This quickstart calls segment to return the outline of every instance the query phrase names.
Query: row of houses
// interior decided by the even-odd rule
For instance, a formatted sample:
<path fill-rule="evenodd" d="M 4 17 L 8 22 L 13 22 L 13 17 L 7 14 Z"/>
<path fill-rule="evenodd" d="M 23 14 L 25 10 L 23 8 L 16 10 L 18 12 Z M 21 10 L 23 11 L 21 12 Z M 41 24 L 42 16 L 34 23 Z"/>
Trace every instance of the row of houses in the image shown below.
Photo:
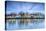
<path fill-rule="evenodd" d="M 30 18 L 44 18 L 44 15 L 37 13 L 33 14 L 23 13 L 18 14 L 12 13 L 11 14 L 7 14 L 6 17 L 6 21 L 10 22 L 14 22 L 18 20 L 19 23 L 22 23 L 20 22 L 24 23 L 28 23 L 32 21 L 33 19 Z M 17 19 L 15 18 L 20 18 L 18 19 Z M 19 19 L 21 18 L 23 19 Z M 25 18 L 26 18 L 26 19 L 25 20 Z M 29 18 L 31 19 L 28 19 Z"/>
<path fill-rule="evenodd" d="M 19 17 L 28 18 L 44 18 L 45 15 L 38 13 L 33 14 L 23 13 L 18 14 L 12 13 L 10 14 L 6 14 L 6 18 L 21 18 Z"/>

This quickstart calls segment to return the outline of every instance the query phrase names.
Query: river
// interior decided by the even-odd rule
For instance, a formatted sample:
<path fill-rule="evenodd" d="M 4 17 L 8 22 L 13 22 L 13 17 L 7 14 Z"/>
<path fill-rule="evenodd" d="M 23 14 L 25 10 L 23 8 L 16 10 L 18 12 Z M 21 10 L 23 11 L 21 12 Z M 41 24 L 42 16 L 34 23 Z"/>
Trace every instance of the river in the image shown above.
<path fill-rule="evenodd" d="M 6 29 L 8 30 L 12 30 L 21 29 L 19 30 L 24 29 L 40 29 L 44 28 L 44 23 L 45 23 L 44 19 L 33 19 L 35 20 L 31 19 L 33 21 L 28 23 L 22 24 L 21 25 L 18 21 L 20 20 L 18 19 L 17 18 L 15 23 L 11 23 L 7 22 L 6 25 Z"/>

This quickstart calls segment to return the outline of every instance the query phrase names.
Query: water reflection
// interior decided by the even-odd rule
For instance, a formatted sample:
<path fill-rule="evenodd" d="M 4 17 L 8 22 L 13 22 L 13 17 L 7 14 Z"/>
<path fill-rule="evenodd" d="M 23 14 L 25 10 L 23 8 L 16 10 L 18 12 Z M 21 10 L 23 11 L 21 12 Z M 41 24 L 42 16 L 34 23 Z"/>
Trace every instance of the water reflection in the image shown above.
<path fill-rule="evenodd" d="M 12 22 L 13 21 L 7 22 L 6 26 L 7 24 L 7 27 L 5 28 L 10 29 L 26 29 L 31 28 L 29 29 L 38 28 L 44 28 L 44 19 L 16 19 L 16 20 Z"/>

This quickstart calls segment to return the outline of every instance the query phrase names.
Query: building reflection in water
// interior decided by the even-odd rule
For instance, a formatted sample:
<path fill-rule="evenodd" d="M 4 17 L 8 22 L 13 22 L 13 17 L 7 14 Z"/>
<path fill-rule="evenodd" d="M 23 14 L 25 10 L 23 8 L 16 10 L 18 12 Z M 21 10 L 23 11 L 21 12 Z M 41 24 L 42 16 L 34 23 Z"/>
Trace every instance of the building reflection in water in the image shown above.
<path fill-rule="evenodd" d="M 11 25 L 11 23 L 13 28 L 15 24 L 15 28 L 24 28 L 25 27 L 26 28 L 26 25 L 28 29 L 29 28 L 32 28 L 30 27 L 31 26 L 33 26 L 30 24 L 34 23 L 32 24 L 37 24 L 38 22 L 38 24 L 42 22 L 44 22 L 44 17 L 45 19 L 44 15 L 39 14 L 41 15 L 36 14 L 32 14 L 24 13 L 20 12 L 22 13 L 17 14 L 19 15 L 14 14 L 6 15 L 6 23 L 9 23 L 5 25 L 12 26 Z M 40 19 L 32 19 L 34 18 L 42 18 Z M 28 24 L 29 25 L 30 25 L 29 27 Z M 8 25 L 8 24 L 9 24 L 10 25 Z M 34 27 L 35 27 L 35 26 L 34 25 Z M 9 29 L 9 28 L 8 27 L 8 29 Z M 11 28 L 10 27 L 10 29 L 11 29 Z"/>

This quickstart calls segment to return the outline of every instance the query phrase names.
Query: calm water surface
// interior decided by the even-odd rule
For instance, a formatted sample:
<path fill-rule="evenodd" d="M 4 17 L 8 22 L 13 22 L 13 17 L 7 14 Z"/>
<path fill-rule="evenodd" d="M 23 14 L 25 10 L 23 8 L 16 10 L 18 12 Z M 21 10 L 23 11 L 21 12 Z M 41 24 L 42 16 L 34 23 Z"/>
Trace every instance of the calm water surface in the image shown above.
<path fill-rule="evenodd" d="M 24 23 L 20 24 L 22 23 L 19 23 L 19 18 L 18 20 L 17 18 L 15 23 L 11 23 L 7 22 L 6 25 L 7 30 L 11 30 L 20 29 L 37 29 L 44 28 L 44 19 L 36 19 L 32 20 L 31 18 L 32 21 L 28 23 L 22 24 Z"/>

